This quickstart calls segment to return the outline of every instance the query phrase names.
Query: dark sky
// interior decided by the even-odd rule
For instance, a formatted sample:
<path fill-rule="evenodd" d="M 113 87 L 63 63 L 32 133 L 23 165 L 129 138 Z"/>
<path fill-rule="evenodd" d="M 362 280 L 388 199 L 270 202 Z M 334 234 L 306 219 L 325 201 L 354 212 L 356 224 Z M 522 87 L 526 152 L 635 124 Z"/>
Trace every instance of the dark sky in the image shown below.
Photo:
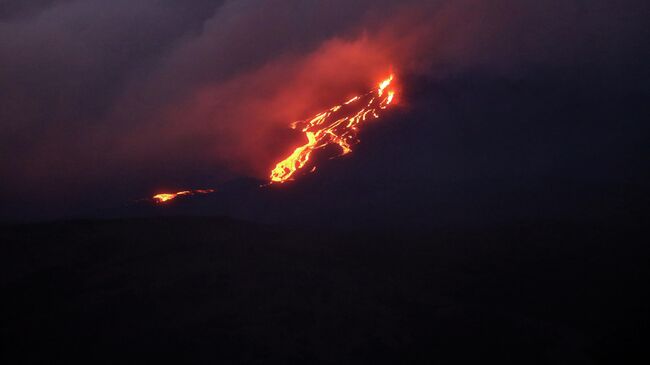
<path fill-rule="evenodd" d="M 471 202 L 515 200 L 532 189 L 540 202 L 557 188 L 567 196 L 599 186 L 609 186 L 604 190 L 647 185 L 648 129 L 647 125 L 649 9 L 648 1 L 580 0 L 550 1 L 518 0 L 401 1 L 287 0 L 276 1 L 86 0 L 0 0 L 0 217 L 12 220 L 68 217 L 144 197 L 157 190 L 213 187 L 245 177 L 264 179 L 275 162 L 289 151 L 299 138 L 286 129 L 289 122 L 307 117 L 375 84 L 392 67 L 400 78 L 403 97 L 391 115 L 363 132 L 358 150 L 346 159 L 330 163 L 314 178 L 295 188 L 294 214 L 303 214 L 309 202 L 327 211 L 374 211 L 378 221 L 382 210 L 403 207 L 407 217 L 431 216 L 431 210 L 447 210 L 461 217 L 473 211 Z M 509 214 L 530 215 L 534 210 L 509 204 Z M 251 209 L 249 201 L 239 209 Z"/>

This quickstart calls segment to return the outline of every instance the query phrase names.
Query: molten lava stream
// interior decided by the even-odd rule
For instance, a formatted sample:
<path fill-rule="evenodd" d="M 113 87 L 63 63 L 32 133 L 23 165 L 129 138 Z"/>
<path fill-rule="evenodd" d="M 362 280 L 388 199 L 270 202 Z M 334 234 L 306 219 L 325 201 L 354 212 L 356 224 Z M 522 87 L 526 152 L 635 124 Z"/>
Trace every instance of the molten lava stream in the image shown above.
<path fill-rule="evenodd" d="M 172 200 L 180 196 L 188 195 L 205 194 L 213 193 L 215 191 L 212 189 L 198 189 L 196 190 L 191 190 L 181 191 L 174 193 L 163 193 L 155 195 L 152 198 L 154 202 L 159 203 L 164 203 Z"/>
<path fill-rule="evenodd" d="M 343 103 L 318 114 L 311 119 L 292 123 L 290 128 L 302 130 L 308 140 L 304 145 L 297 147 L 291 155 L 276 164 L 270 175 L 271 183 L 283 183 L 291 179 L 297 171 L 306 166 L 313 152 L 334 144 L 338 145 L 341 149 L 341 156 L 351 152 L 351 146 L 358 143 L 357 135 L 360 123 L 371 118 L 379 118 L 379 112 L 392 104 L 395 96 L 395 89 L 392 87 L 394 76 L 390 76 L 378 84 L 377 88 L 363 95 L 356 96 Z"/>
<path fill-rule="evenodd" d="M 390 74 L 388 78 L 379 82 L 376 88 L 364 94 L 356 96 L 344 102 L 318 114 L 311 119 L 292 123 L 291 128 L 298 129 L 305 134 L 308 142 L 294 149 L 293 153 L 276 164 L 270 175 L 270 183 L 283 183 L 292 179 L 297 171 L 305 167 L 309 162 L 313 152 L 335 145 L 341 149 L 340 156 L 352 152 L 351 146 L 359 142 L 357 136 L 360 124 L 368 119 L 380 117 L 380 112 L 393 104 L 396 91 L 393 85 L 394 76 Z M 160 204 L 168 202 L 181 196 L 213 193 L 213 188 L 203 190 L 187 190 L 174 193 L 163 193 L 152 196 L 152 200 Z M 309 170 L 313 173 L 316 169 L 316 165 Z"/>

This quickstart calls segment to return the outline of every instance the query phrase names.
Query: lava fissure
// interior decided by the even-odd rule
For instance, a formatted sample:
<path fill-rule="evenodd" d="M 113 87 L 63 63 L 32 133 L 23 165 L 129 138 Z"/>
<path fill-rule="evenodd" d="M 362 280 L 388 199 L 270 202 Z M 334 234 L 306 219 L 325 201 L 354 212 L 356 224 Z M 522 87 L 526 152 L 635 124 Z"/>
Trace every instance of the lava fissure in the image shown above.
<path fill-rule="evenodd" d="M 290 127 L 301 131 L 305 135 L 307 142 L 300 146 L 296 147 L 290 155 L 276 164 L 270 175 L 270 184 L 277 183 L 283 183 L 293 179 L 297 171 L 307 166 L 313 153 L 331 145 L 338 145 L 342 152 L 336 157 L 348 154 L 352 151 L 351 147 L 360 141 L 357 137 L 361 123 L 371 118 L 375 119 L 380 117 L 380 112 L 393 103 L 396 91 L 393 85 L 394 75 L 392 75 L 378 83 L 376 88 L 364 94 L 356 96 L 344 102 L 318 114 L 310 119 L 291 123 Z M 158 194 L 152 197 L 153 201 L 157 203 L 164 203 L 172 200 L 180 196 L 213 193 L 213 188 L 203 190 L 187 190 L 174 193 L 166 193 Z M 312 166 L 310 172 L 316 171 L 316 166 Z"/>
<path fill-rule="evenodd" d="M 181 191 L 174 193 L 163 193 L 155 195 L 151 198 L 157 203 L 164 203 L 172 200 L 180 196 L 190 195 L 205 194 L 209 194 L 214 192 L 214 189 L 199 189 L 195 190 L 189 190 Z"/>
<path fill-rule="evenodd" d="M 363 95 L 356 96 L 343 103 L 318 114 L 310 119 L 292 123 L 291 128 L 298 129 L 305 134 L 307 141 L 304 145 L 297 147 L 292 154 L 276 164 L 270 175 L 271 183 L 283 183 L 292 179 L 295 173 L 307 165 L 313 152 L 333 144 L 338 145 L 341 149 L 341 156 L 352 152 L 351 146 L 359 142 L 357 138 L 360 123 L 370 118 L 379 118 L 379 111 L 385 109 L 393 102 L 395 95 L 395 89 L 391 87 L 394 78 L 392 74 L 388 78 L 379 83 L 377 88 Z"/>

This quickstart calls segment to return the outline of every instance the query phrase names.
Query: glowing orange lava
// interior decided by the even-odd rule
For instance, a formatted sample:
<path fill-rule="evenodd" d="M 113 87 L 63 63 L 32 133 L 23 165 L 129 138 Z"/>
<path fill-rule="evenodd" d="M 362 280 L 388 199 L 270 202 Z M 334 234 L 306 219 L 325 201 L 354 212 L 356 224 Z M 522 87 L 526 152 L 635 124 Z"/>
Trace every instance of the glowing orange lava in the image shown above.
<path fill-rule="evenodd" d="M 352 152 L 351 146 L 359 142 L 357 138 L 360 123 L 372 118 L 379 118 L 379 113 L 394 102 L 396 91 L 393 86 L 394 74 L 379 82 L 376 88 L 364 94 L 356 96 L 319 114 L 308 120 L 295 122 L 290 125 L 292 129 L 298 129 L 305 134 L 308 142 L 294 149 L 293 153 L 276 164 L 270 175 L 270 183 L 283 183 L 292 179 L 295 173 L 307 165 L 313 152 L 334 144 L 341 148 L 341 156 Z M 180 196 L 214 193 L 214 189 L 205 189 L 203 190 L 187 190 L 174 193 L 162 193 L 152 196 L 153 201 L 160 204 L 168 202 Z M 316 171 L 316 166 L 312 166 L 310 172 Z"/>
<path fill-rule="evenodd" d="M 356 137 L 360 123 L 372 117 L 379 118 L 379 111 L 385 109 L 394 101 L 395 91 L 391 86 L 394 78 L 393 74 L 378 84 L 377 88 L 363 95 L 356 96 L 343 103 L 318 114 L 311 119 L 292 123 L 291 128 L 300 130 L 305 133 L 308 141 L 304 145 L 297 147 L 291 155 L 276 164 L 275 168 L 271 171 L 270 178 L 272 183 L 282 183 L 292 179 L 293 175 L 307 164 L 312 153 L 316 150 L 321 149 L 332 144 L 337 144 L 342 149 L 341 156 L 351 152 L 351 146 L 359 142 Z M 315 171 L 315 166 L 311 171 Z"/>
<path fill-rule="evenodd" d="M 214 189 L 199 189 L 197 190 L 191 190 L 181 191 L 174 193 L 163 193 L 155 195 L 151 198 L 157 203 L 162 203 L 167 202 L 176 198 L 179 196 L 187 195 L 204 194 L 214 193 Z"/>

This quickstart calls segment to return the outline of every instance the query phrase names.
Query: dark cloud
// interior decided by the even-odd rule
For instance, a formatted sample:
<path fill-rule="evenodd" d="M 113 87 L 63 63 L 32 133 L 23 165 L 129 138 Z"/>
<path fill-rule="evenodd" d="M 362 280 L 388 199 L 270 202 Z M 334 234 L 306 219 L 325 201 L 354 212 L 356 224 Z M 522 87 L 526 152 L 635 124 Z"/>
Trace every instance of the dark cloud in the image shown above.
<path fill-rule="evenodd" d="M 276 158 L 286 153 L 294 136 L 283 131 L 287 123 L 306 116 L 372 84 L 392 67 L 400 73 L 441 80 L 478 73 L 515 80 L 559 70 L 568 78 L 586 83 L 603 83 L 624 89 L 643 70 L 646 51 L 648 6 L 643 1 L 486 1 L 472 0 L 448 1 L 206 1 L 2 1 L 0 16 L 0 190 L 6 203 L 4 215 L 11 216 L 17 208 L 51 203 L 53 213 L 100 199 L 126 199 L 157 187 L 187 184 L 207 186 L 234 176 L 263 176 Z"/>

